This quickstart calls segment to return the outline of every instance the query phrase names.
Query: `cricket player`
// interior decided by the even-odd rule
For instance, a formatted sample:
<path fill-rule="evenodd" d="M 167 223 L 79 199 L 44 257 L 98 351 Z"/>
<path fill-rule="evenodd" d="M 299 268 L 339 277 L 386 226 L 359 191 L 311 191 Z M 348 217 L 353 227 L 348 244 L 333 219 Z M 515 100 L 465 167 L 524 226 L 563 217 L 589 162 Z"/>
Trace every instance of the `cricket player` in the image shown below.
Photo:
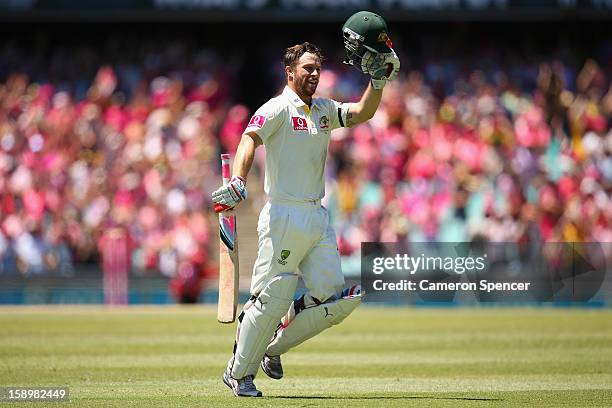
<path fill-rule="evenodd" d="M 269 200 L 260 213 L 258 224 L 258 256 L 254 266 L 251 288 L 251 297 L 240 314 L 233 354 L 222 379 L 236 396 L 258 397 L 262 395 L 253 382 L 260 366 L 269 377 L 279 380 L 283 375 L 280 355 L 326 329 L 341 322 L 361 301 L 360 285 L 344 289 L 344 282 L 336 240 L 327 209 L 320 205 L 324 194 L 324 168 L 331 131 L 338 128 L 355 126 L 372 118 L 379 105 L 385 84 L 398 74 L 400 63 L 388 37 L 386 23 L 379 15 L 364 11 L 351 16 L 342 28 L 347 56 L 345 63 L 355 66 L 372 78 L 358 103 L 342 103 L 326 98 L 314 98 L 321 72 L 322 55 L 319 47 L 307 42 L 286 49 L 283 62 L 287 82 L 282 94 L 271 99 L 256 111 L 245 130 L 237 149 L 230 183 L 211 194 L 217 212 L 231 210 L 247 197 L 247 177 L 257 147 L 263 144 L 266 150 L 265 189 Z M 303 279 L 307 293 L 294 300 L 299 276 Z"/>

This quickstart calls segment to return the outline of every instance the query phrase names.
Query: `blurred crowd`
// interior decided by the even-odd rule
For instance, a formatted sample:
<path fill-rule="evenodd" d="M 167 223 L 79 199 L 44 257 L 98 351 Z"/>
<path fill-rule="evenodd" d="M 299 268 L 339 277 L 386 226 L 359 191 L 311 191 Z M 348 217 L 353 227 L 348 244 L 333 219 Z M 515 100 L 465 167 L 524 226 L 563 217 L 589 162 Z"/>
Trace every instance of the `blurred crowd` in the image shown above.
<path fill-rule="evenodd" d="M 124 230 L 133 273 L 159 273 L 172 277 L 185 272 L 185 279 L 208 272 L 217 230 L 208 197 L 219 181 L 218 152 L 234 151 L 252 109 L 242 106 L 232 87 L 236 76 L 216 53 L 207 50 L 187 51 L 178 44 L 147 45 L 136 58 L 97 65 L 93 48 L 44 56 L 49 62 L 47 77 L 32 77 L 31 70 L 0 73 L 0 273 L 74 275 L 76 261 L 99 261 L 106 230 Z M 331 211 L 342 256 L 358 254 L 361 241 L 464 241 L 476 238 L 503 242 L 612 241 L 612 154 L 610 61 L 588 59 L 577 65 L 556 59 L 506 65 L 472 60 L 468 65 L 452 59 L 429 59 L 415 63 L 406 58 L 406 68 L 397 80 L 387 85 L 380 109 L 368 124 L 333 132 L 327 168 L 328 183 L 325 203 Z M 349 101 L 358 98 L 367 81 L 358 71 L 329 62 L 321 76 L 319 95 Z M 0 61 L 20 61 L 19 47 L 0 47 Z M 75 70 L 69 59 L 86 62 L 95 73 L 93 80 Z M 277 86 L 283 81 L 281 68 L 276 60 L 270 65 L 279 71 Z M 262 158 L 259 152 L 254 173 L 261 174 Z"/>
<path fill-rule="evenodd" d="M 148 51 L 144 64 L 138 62 L 99 66 L 93 80 L 75 74 L 73 78 L 62 77 L 56 81 L 35 81 L 25 72 L 9 73 L 0 86 L 0 274 L 22 274 L 27 276 L 45 274 L 72 275 L 78 262 L 102 262 L 106 231 L 118 231 L 129 251 L 128 260 L 134 273 L 144 274 L 150 271 L 172 277 L 181 273 L 196 277 L 201 275 L 209 265 L 210 243 L 217 233 L 210 220 L 209 195 L 218 182 L 218 151 L 233 148 L 248 117 L 248 109 L 240 105 L 230 105 L 231 73 L 220 64 L 217 56 L 206 51 L 185 57 L 177 54 L 177 44 L 168 44 Z M 167 67 L 174 58 L 188 59 L 188 70 L 176 65 L 171 71 Z M 6 61 L 15 60 L 14 49 L 6 47 L 0 57 Z M 71 70 L 70 59 L 65 59 L 62 66 Z M 89 53 L 75 52 L 74 57 L 86 57 Z"/>
<path fill-rule="evenodd" d="M 326 204 L 333 209 L 341 254 L 348 256 L 358 252 L 362 241 L 453 242 L 480 240 L 500 242 L 612 242 L 612 114 L 611 61 L 610 57 L 604 67 L 591 58 L 578 67 L 554 59 L 541 61 L 536 64 L 498 65 L 487 71 L 479 69 L 479 61 L 473 61 L 471 67 L 460 66 L 458 61 L 428 62 L 419 69 L 408 70 L 404 77 L 386 87 L 381 108 L 369 123 L 348 131 L 336 131 L 330 146 L 328 173 L 338 183 L 329 183 Z M 331 71 L 324 78 L 330 88 L 338 90 L 351 89 L 351 77 Z"/>

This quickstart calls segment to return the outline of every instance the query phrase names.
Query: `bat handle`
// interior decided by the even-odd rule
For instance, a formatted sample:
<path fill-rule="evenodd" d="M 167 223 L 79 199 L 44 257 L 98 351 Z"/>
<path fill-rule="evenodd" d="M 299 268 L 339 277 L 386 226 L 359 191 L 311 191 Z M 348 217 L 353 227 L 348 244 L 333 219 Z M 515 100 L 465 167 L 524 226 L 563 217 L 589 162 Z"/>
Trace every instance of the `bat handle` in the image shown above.
<path fill-rule="evenodd" d="M 222 174 L 223 186 L 228 185 L 231 177 L 230 164 L 230 155 L 228 154 L 221 154 Z"/>

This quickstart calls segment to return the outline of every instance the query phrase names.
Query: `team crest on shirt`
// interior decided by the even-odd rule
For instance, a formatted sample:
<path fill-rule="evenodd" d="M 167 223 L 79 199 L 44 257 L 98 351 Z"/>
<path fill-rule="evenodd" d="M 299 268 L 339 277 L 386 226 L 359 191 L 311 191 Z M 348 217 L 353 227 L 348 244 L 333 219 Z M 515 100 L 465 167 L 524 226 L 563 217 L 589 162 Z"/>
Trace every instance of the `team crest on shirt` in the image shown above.
<path fill-rule="evenodd" d="M 329 128 L 329 119 L 326 117 L 328 116 L 323 116 L 320 118 L 319 125 L 320 129 L 324 130 Z"/>
<path fill-rule="evenodd" d="M 266 120 L 266 117 L 262 115 L 254 115 L 251 119 L 247 127 L 253 127 L 262 128 Z"/>
<path fill-rule="evenodd" d="M 293 129 L 296 131 L 307 131 L 308 129 L 307 120 L 303 117 L 298 116 L 294 116 L 293 118 L 292 116 Z"/>

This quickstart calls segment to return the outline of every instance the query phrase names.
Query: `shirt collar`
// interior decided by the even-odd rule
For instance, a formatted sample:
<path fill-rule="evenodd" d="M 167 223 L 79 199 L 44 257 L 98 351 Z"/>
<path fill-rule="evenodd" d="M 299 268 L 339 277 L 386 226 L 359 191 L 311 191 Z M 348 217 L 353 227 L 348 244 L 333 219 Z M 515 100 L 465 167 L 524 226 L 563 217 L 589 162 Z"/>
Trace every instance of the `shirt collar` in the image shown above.
<path fill-rule="evenodd" d="M 306 106 L 306 104 L 292 89 L 287 86 L 286 85 L 282 93 L 289 101 L 289 102 L 297 108 L 301 107 Z M 320 109 L 319 105 L 318 107 L 318 102 L 316 98 L 314 98 L 313 97 L 311 106 Z"/>

